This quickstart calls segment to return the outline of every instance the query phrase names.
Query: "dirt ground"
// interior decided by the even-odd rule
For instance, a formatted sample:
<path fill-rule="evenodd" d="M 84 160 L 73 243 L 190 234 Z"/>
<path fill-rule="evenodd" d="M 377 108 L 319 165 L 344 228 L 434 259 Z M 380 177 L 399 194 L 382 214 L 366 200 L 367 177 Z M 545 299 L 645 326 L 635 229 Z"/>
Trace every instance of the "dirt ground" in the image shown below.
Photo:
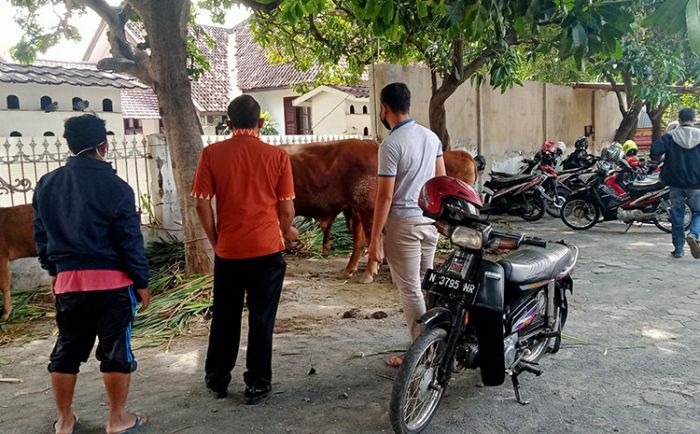
<path fill-rule="evenodd" d="M 621 224 L 607 224 L 587 232 L 573 233 L 556 220 L 546 219 L 533 225 L 510 220 L 511 227 L 550 239 L 567 239 L 582 248 L 566 331 L 569 337 L 558 354 L 543 359 L 544 374 L 540 377 L 522 376 L 524 398 L 533 401 L 528 407 L 516 404 L 509 384 L 492 388 L 480 387 L 478 372 L 467 372 L 455 376 L 427 433 L 537 432 L 548 433 L 631 432 L 700 432 L 698 396 L 700 389 L 699 341 L 700 287 L 697 278 L 700 263 L 688 255 L 683 260 L 670 259 L 670 237 L 651 227 L 634 227 L 625 235 Z M 207 329 L 195 329 L 190 335 L 176 339 L 167 353 L 164 347 L 136 350 L 139 368 L 133 379 L 129 407 L 152 417 L 147 433 L 389 433 L 388 403 L 395 371 L 383 363 L 391 355 L 406 348 L 408 339 L 396 292 L 390 284 L 386 268 L 375 284 L 361 285 L 338 277 L 347 259 L 341 256 L 327 260 L 291 258 L 277 322 L 273 360 L 273 395 L 266 405 L 254 407 L 242 405 L 244 340 L 228 398 L 216 402 L 207 392 L 202 381 Z M 0 384 L 0 433 L 48 433 L 55 415 L 46 365 L 54 337 L 0 347 L 0 377 L 22 378 L 22 384 Z M 77 433 L 104 433 L 105 398 L 97 362 L 93 359 L 82 367 L 74 407 L 81 420 Z M 342 314 L 354 309 L 350 319 Z"/>

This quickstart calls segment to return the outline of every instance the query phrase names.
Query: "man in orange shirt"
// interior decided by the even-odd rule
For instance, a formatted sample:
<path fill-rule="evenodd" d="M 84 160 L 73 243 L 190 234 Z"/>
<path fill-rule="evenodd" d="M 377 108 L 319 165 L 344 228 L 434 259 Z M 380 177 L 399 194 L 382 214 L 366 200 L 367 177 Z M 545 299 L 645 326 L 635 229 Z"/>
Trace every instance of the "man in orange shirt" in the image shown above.
<path fill-rule="evenodd" d="M 295 240 L 298 232 L 291 226 L 294 215 L 294 186 L 289 156 L 281 149 L 264 143 L 258 138 L 263 122 L 260 116 L 260 107 L 256 100 L 246 94 L 233 99 L 228 108 L 229 126 L 233 131 L 233 138 L 207 146 L 202 152 L 193 183 L 192 194 L 197 200 L 197 211 L 203 227 L 215 251 L 213 314 L 205 369 L 207 386 L 218 399 L 226 397 L 240 343 L 241 319 L 245 293 L 249 312 L 249 326 L 246 371 L 244 375 L 246 404 L 256 404 L 264 400 L 271 391 L 272 336 L 286 265 L 281 253 L 284 249 L 284 239 Z M 211 201 L 216 198 L 216 219 Z"/>

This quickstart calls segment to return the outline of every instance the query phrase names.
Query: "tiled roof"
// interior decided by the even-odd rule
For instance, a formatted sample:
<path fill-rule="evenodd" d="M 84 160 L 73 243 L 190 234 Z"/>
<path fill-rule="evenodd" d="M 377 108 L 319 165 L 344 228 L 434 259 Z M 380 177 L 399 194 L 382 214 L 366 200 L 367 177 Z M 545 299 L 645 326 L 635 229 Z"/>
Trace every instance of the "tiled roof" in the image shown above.
<path fill-rule="evenodd" d="M 259 44 L 255 42 L 247 20 L 233 28 L 236 45 L 236 58 L 237 80 L 238 87 L 244 91 L 273 88 L 288 87 L 313 81 L 320 70 L 319 66 L 313 66 L 307 71 L 300 71 L 291 63 L 271 65 Z"/>
<path fill-rule="evenodd" d="M 357 98 L 369 98 L 370 94 L 369 93 L 369 88 L 364 85 L 328 85 L 328 86 L 336 89 L 350 94 Z"/>
<path fill-rule="evenodd" d="M 228 29 L 222 27 L 208 26 L 200 26 L 202 30 L 213 40 L 214 44 L 210 47 L 205 38 L 201 37 L 197 39 L 197 44 L 210 65 L 210 70 L 206 72 L 196 80 L 192 80 L 192 95 L 194 100 L 203 112 L 226 112 L 232 92 L 231 81 L 229 75 L 229 67 L 228 52 L 230 33 Z"/>
<path fill-rule="evenodd" d="M 223 27 L 215 26 L 200 25 L 199 27 L 206 36 L 203 35 L 197 38 L 197 44 L 210 65 L 210 70 L 204 73 L 196 80 L 191 81 L 193 99 L 198 109 L 204 112 L 221 112 L 225 113 L 232 93 L 229 72 L 228 50 L 229 46 L 230 30 Z M 127 31 L 139 42 L 143 42 L 143 27 L 141 23 L 130 21 L 126 24 Z M 211 47 L 209 43 L 210 39 L 213 43 Z"/>
<path fill-rule="evenodd" d="M 144 86 L 127 76 L 85 67 L 81 68 L 58 66 L 29 65 L 0 62 L 0 82 L 9 83 L 59 85 L 66 84 L 76 86 L 92 86 L 122 88 L 122 89 L 143 88 Z"/>
<path fill-rule="evenodd" d="M 126 89 L 121 91 L 121 103 L 122 115 L 124 118 L 147 119 L 160 119 L 159 104 L 158 99 L 154 92 L 150 89 Z"/>

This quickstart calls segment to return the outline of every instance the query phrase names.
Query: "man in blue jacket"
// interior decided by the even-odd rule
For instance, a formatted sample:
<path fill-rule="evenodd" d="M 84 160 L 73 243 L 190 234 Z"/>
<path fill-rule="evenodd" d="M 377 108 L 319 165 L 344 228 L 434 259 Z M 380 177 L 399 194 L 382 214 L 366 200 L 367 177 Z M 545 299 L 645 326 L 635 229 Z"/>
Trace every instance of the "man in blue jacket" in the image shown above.
<path fill-rule="evenodd" d="M 139 296 L 144 310 L 151 300 L 148 288 L 149 271 L 133 191 L 104 159 L 108 146 L 104 120 L 92 115 L 83 115 L 67 119 L 64 134 L 73 155 L 64 166 L 45 175 L 37 184 L 33 200 L 35 241 L 40 262 L 52 277 L 52 289 L 56 299 L 56 319 L 59 331 L 48 369 L 51 375 L 58 416 L 54 425 L 55 433 L 72 433 L 78 420 L 72 412 L 72 400 L 80 364 L 86 362 L 97 337 L 99 341 L 96 352 L 109 400 L 109 417 L 106 427 L 107 433 L 119 433 L 137 428 L 146 422 L 146 417 L 126 412 L 125 407 L 131 376 L 137 365 L 131 350 L 131 326 Z"/>
<path fill-rule="evenodd" d="M 694 127 L 695 119 L 695 111 L 688 108 L 680 110 L 678 120 L 679 126 L 663 136 L 651 146 L 651 159 L 657 161 L 665 154 L 665 162 L 662 169 L 661 178 L 670 188 L 672 227 L 672 239 L 674 247 L 673 257 L 678 258 L 682 257 L 686 240 L 694 258 L 700 259 L 700 243 L 698 239 L 700 232 L 700 130 Z M 684 223 L 685 211 L 686 203 L 692 212 L 692 218 L 689 233 L 686 238 Z"/>

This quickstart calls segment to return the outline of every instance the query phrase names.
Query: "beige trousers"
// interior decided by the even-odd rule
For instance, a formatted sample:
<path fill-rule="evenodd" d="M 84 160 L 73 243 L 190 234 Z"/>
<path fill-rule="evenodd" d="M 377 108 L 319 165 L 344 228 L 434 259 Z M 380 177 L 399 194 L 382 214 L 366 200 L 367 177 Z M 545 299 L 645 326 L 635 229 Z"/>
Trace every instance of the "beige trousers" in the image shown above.
<path fill-rule="evenodd" d="M 409 333 L 412 340 L 416 339 L 421 332 L 421 327 L 416 321 L 425 313 L 426 309 L 423 293 L 421 287 L 422 279 L 427 269 L 432 267 L 438 238 L 438 233 L 435 227 L 429 224 L 433 221 L 424 217 L 406 218 L 402 219 L 390 217 L 385 226 L 383 243 L 385 256 L 389 265 L 393 283 L 398 289 Z"/>

